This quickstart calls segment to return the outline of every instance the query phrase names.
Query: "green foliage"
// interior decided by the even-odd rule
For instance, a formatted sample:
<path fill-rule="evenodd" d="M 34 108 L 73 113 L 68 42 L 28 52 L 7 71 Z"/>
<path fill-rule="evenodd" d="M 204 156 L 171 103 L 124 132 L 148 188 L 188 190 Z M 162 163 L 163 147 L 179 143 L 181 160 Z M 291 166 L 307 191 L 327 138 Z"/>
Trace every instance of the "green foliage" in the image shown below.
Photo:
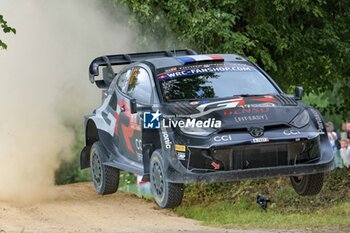
<path fill-rule="evenodd" d="M 76 138 L 76 140 L 73 148 L 73 152 L 74 156 L 72 160 L 64 161 L 61 163 L 59 169 L 56 171 L 55 176 L 55 183 L 60 185 L 61 184 L 66 184 L 80 182 L 89 181 L 91 180 L 91 176 L 90 169 L 86 169 L 82 170 L 80 168 L 80 153 L 82 149 L 84 146 L 84 135 L 81 129 L 80 130 L 76 127 L 70 126 L 74 130 Z"/>
<path fill-rule="evenodd" d="M 82 170 L 80 168 L 80 153 L 85 144 L 84 138 L 84 134 L 81 128 L 69 124 L 66 126 L 74 131 L 76 140 L 72 151 L 74 155 L 73 159 L 66 161 L 62 161 L 59 168 L 55 173 L 55 183 L 59 185 L 66 184 L 75 183 L 80 182 L 91 181 L 91 172 L 89 168 Z M 131 173 L 121 171 L 119 187 L 130 185 L 136 185 L 136 176 Z"/>
<path fill-rule="evenodd" d="M 283 89 L 287 90 L 290 85 L 303 85 L 307 93 L 313 92 L 317 95 L 321 93 L 335 93 L 336 99 L 323 109 L 331 114 L 341 114 L 344 118 L 350 109 L 350 97 L 349 93 L 350 79 L 349 65 L 350 61 L 350 34 L 348 27 L 350 20 L 350 2 L 345 0 L 337 1 L 333 0 L 329 1 L 319 0 L 315 1 L 307 0 L 290 1 L 286 0 L 263 1 L 235 0 L 216 1 L 212 0 L 178 0 L 160 1 L 113 0 L 127 6 L 133 15 L 129 21 L 141 31 L 139 39 L 142 48 L 155 49 L 172 49 L 175 43 L 177 48 L 186 46 L 191 47 L 201 53 L 236 53 L 244 55 L 256 62 L 271 74 Z"/>
<path fill-rule="evenodd" d="M 247 227 L 274 228 L 292 228 L 329 227 L 333 228 L 338 227 L 342 229 L 350 229 L 350 169 L 337 169 L 326 175 L 325 184 L 322 191 L 319 195 L 312 197 L 302 197 L 296 194 L 290 184 L 289 179 L 283 178 L 264 180 L 252 180 L 232 183 L 214 184 L 194 184 L 186 186 L 185 196 L 182 205 L 175 210 L 179 215 L 203 221 L 205 224 Z M 256 198 L 257 194 L 261 194 L 272 201 L 268 208 L 267 213 L 261 212 L 259 207 L 256 203 Z"/>
<path fill-rule="evenodd" d="M 315 197 L 302 197 L 295 193 L 290 183 L 288 178 L 252 180 L 230 183 L 220 183 L 206 184 L 200 183 L 187 185 L 183 205 L 187 207 L 194 205 L 210 205 L 211 203 L 228 202 L 234 205 L 243 206 L 247 209 L 257 209 L 255 202 L 257 194 L 261 194 L 272 200 L 271 208 L 277 213 L 285 214 L 286 213 L 311 213 L 321 209 L 330 208 L 336 204 L 340 204 L 344 202 L 350 202 L 350 169 L 343 169 L 337 169 L 326 175 L 324 187 L 321 193 Z"/>
<path fill-rule="evenodd" d="M 335 109 L 330 106 L 331 105 L 338 102 L 338 98 L 337 93 L 332 92 L 328 91 L 328 92 L 318 94 L 310 93 L 306 96 L 303 98 L 303 102 L 320 110 L 326 122 L 330 121 L 334 123 L 335 127 L 337 130 L 341 130 L 342 123 L 345 121 L 350 121 L 350 111 L 344 114 L 346 115 L 337 114 L 334 110 Z"/>
<path fill-rule="evenodd" d="M 11 32 L 15 34 L 16 34 L 16 29 L 9 26 L 5 20 L 3 16 L 4 15 L 0 15 L 0 25 L 2 29 L 3 32 L 6 33 L 11 33 Z M 7 45 L 1 40 L 0 41 L 0 48 L 7 49 Z"/>
<path fill-rule="evenodd" d="M 120 178 L 119 187 L 124 187 L 130 185 L 136 185 L 137 181 L 137 179 L 135 175 L 131 173 L 123 171 L 120 174 Z"/>

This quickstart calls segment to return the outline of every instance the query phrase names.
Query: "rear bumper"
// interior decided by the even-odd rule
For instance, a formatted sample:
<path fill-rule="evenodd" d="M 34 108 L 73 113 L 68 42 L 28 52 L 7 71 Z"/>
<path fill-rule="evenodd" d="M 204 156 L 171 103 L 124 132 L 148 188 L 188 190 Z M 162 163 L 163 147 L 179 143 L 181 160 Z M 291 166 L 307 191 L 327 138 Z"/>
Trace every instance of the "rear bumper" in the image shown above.
<path fill-rule="evenodd" d="M 300 164 L 268 167 L 261 167 L 245 169 L 226 170 L 202 172 L 201 173 L 193 172 L 183 167 L 170 165 L 175 161 L 170 162 L 168 169 L 166 171 L 166 176 L 168 181 L 174 183 L 186 183 L 203 182 L 207 183 L 218 182 L 226 182 L 243 180 L 248 179 L 255 179 L 288 176 L 296 176 L 330 172 L 334 167 L 334 156 L 330 144 L 326 135 L 322 135 L 320 138 L 319 150 L 320 154 L 318 162 Z"/>

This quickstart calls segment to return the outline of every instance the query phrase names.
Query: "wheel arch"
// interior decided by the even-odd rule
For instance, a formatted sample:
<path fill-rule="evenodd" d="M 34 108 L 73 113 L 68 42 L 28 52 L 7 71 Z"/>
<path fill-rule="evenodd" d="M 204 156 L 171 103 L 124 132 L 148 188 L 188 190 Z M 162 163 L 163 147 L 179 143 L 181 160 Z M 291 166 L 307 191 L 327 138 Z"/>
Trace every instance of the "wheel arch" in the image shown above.
<path fill-rule="evenodd" d="M 90 167 L 90 153 L 92 145 L 97 141 L 99 141 L 99 135 L 97 127 L 93 119 L 88 119 L 86 123 L 85 132 L 85 146 L 82 151 L 80 155 L 80 165 L 81 169 L 87 168 Z"/>
<path fill-rule="evenodd" d="M 94 142 L 98 141 L 100 137 L 99 136 L 97 128 L 95 123 L 94 120 L 90 119 L 89 119 L 86 124 L 85 136 L 85 140 L 86 146 L 92 146 Z"/>
<path fill-rule="evenodd" d="M 144 173 L 143 180 L 148 181 L 149 181 L 150 157 L 151 158 L 153 152 L 158 149 L 162 149 L 161 136 L 159 130 L 148 130 L 143 132 L 142 136 L 143 152 L 143 163 Z"/>

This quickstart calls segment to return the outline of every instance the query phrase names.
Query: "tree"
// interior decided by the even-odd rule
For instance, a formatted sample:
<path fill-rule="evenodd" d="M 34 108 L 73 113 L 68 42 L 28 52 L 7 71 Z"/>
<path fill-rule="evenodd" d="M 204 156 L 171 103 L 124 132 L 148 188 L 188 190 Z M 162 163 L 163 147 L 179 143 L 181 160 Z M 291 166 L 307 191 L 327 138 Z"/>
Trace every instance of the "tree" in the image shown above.
<path fill-rule="evenodd" d="M 0 25 L 2 29 L 2 30 L 4 33 L 8 33 L 12 32 L 12 33 L 16 34 L 16 29 L 9 26 L 2 15 L 0 15 Z M 0 48 L 7 49 L 7 45 L 0 39 Z"/>
<path fill-rule="evenodd" d="M 350 2 L 345 0 L 338 1 L 334 0 L 300 0 L 296 1 L 282 0 L 267 1 L 229 0 L 218 1 L 212 0 L 173 0 L 165 1 L 157 0 L 153 1 L 147 0 L 142 1 L 130 0 L 113 0 L 125 4 L 133 14 L 130 21 L 137 27 L 141 29 L 140 42 L 149 48 L 151 44 L 156 44 L 158 49 L 172 49 L 174 43 L 181 47 L 190 47 L 201 53 L 237 53 L 245 56 L 253 60 L 270 74 L 284 90 L 290 90 L 292 85 L 303 85 L 307 93 L 319 94 L 328 92 L 336 93 L 336 101 L 322 110 L 344 115 L 350 111 L 350 65 L 350 35 L 349 31 L 350 17 Z"/>

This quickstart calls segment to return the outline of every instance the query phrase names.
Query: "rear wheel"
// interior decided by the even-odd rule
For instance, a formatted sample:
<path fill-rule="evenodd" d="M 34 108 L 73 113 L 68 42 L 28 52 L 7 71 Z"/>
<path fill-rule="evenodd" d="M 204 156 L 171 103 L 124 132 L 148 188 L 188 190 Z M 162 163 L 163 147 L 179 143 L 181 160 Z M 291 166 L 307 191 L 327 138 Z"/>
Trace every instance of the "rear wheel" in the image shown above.
<path fill-rule="evenodd" d="M 164 169 L 164 161 L 161 154 L 159 150 L 157 150 L 152 153 L 150 164 L 150 177 L 152 192 L 156 202 L 160 208 L 173 208 L 178 206 L 181 204 L 184 192 L 184 184 L 171 183 L 167 181 L 165 176 Z"/>
<path fill-rule="evenodd" d="M 91 149 L 90 158 L 90 163 L 92 178 L 95 189 L 97 193 L 102 195 L 115 193 L 117 191 L 119 184 L 119 173 L 120 173 L 119 169 L 107 166 L 102 163 L 106 161 L 106 152 L 101 142 L 97 141 L 93 145 Z"/>
<path fill-rule="evenodd" d="M 296 192 L 297 193 L 302 196 L 310 196 L 317 195 L 321 190 L 323 186 L 324 176 L 323 172 L 318 174 L 307 175 L 301 176 L 296 176 L 290 177 L 291 182 L 293 187 Z"/>

